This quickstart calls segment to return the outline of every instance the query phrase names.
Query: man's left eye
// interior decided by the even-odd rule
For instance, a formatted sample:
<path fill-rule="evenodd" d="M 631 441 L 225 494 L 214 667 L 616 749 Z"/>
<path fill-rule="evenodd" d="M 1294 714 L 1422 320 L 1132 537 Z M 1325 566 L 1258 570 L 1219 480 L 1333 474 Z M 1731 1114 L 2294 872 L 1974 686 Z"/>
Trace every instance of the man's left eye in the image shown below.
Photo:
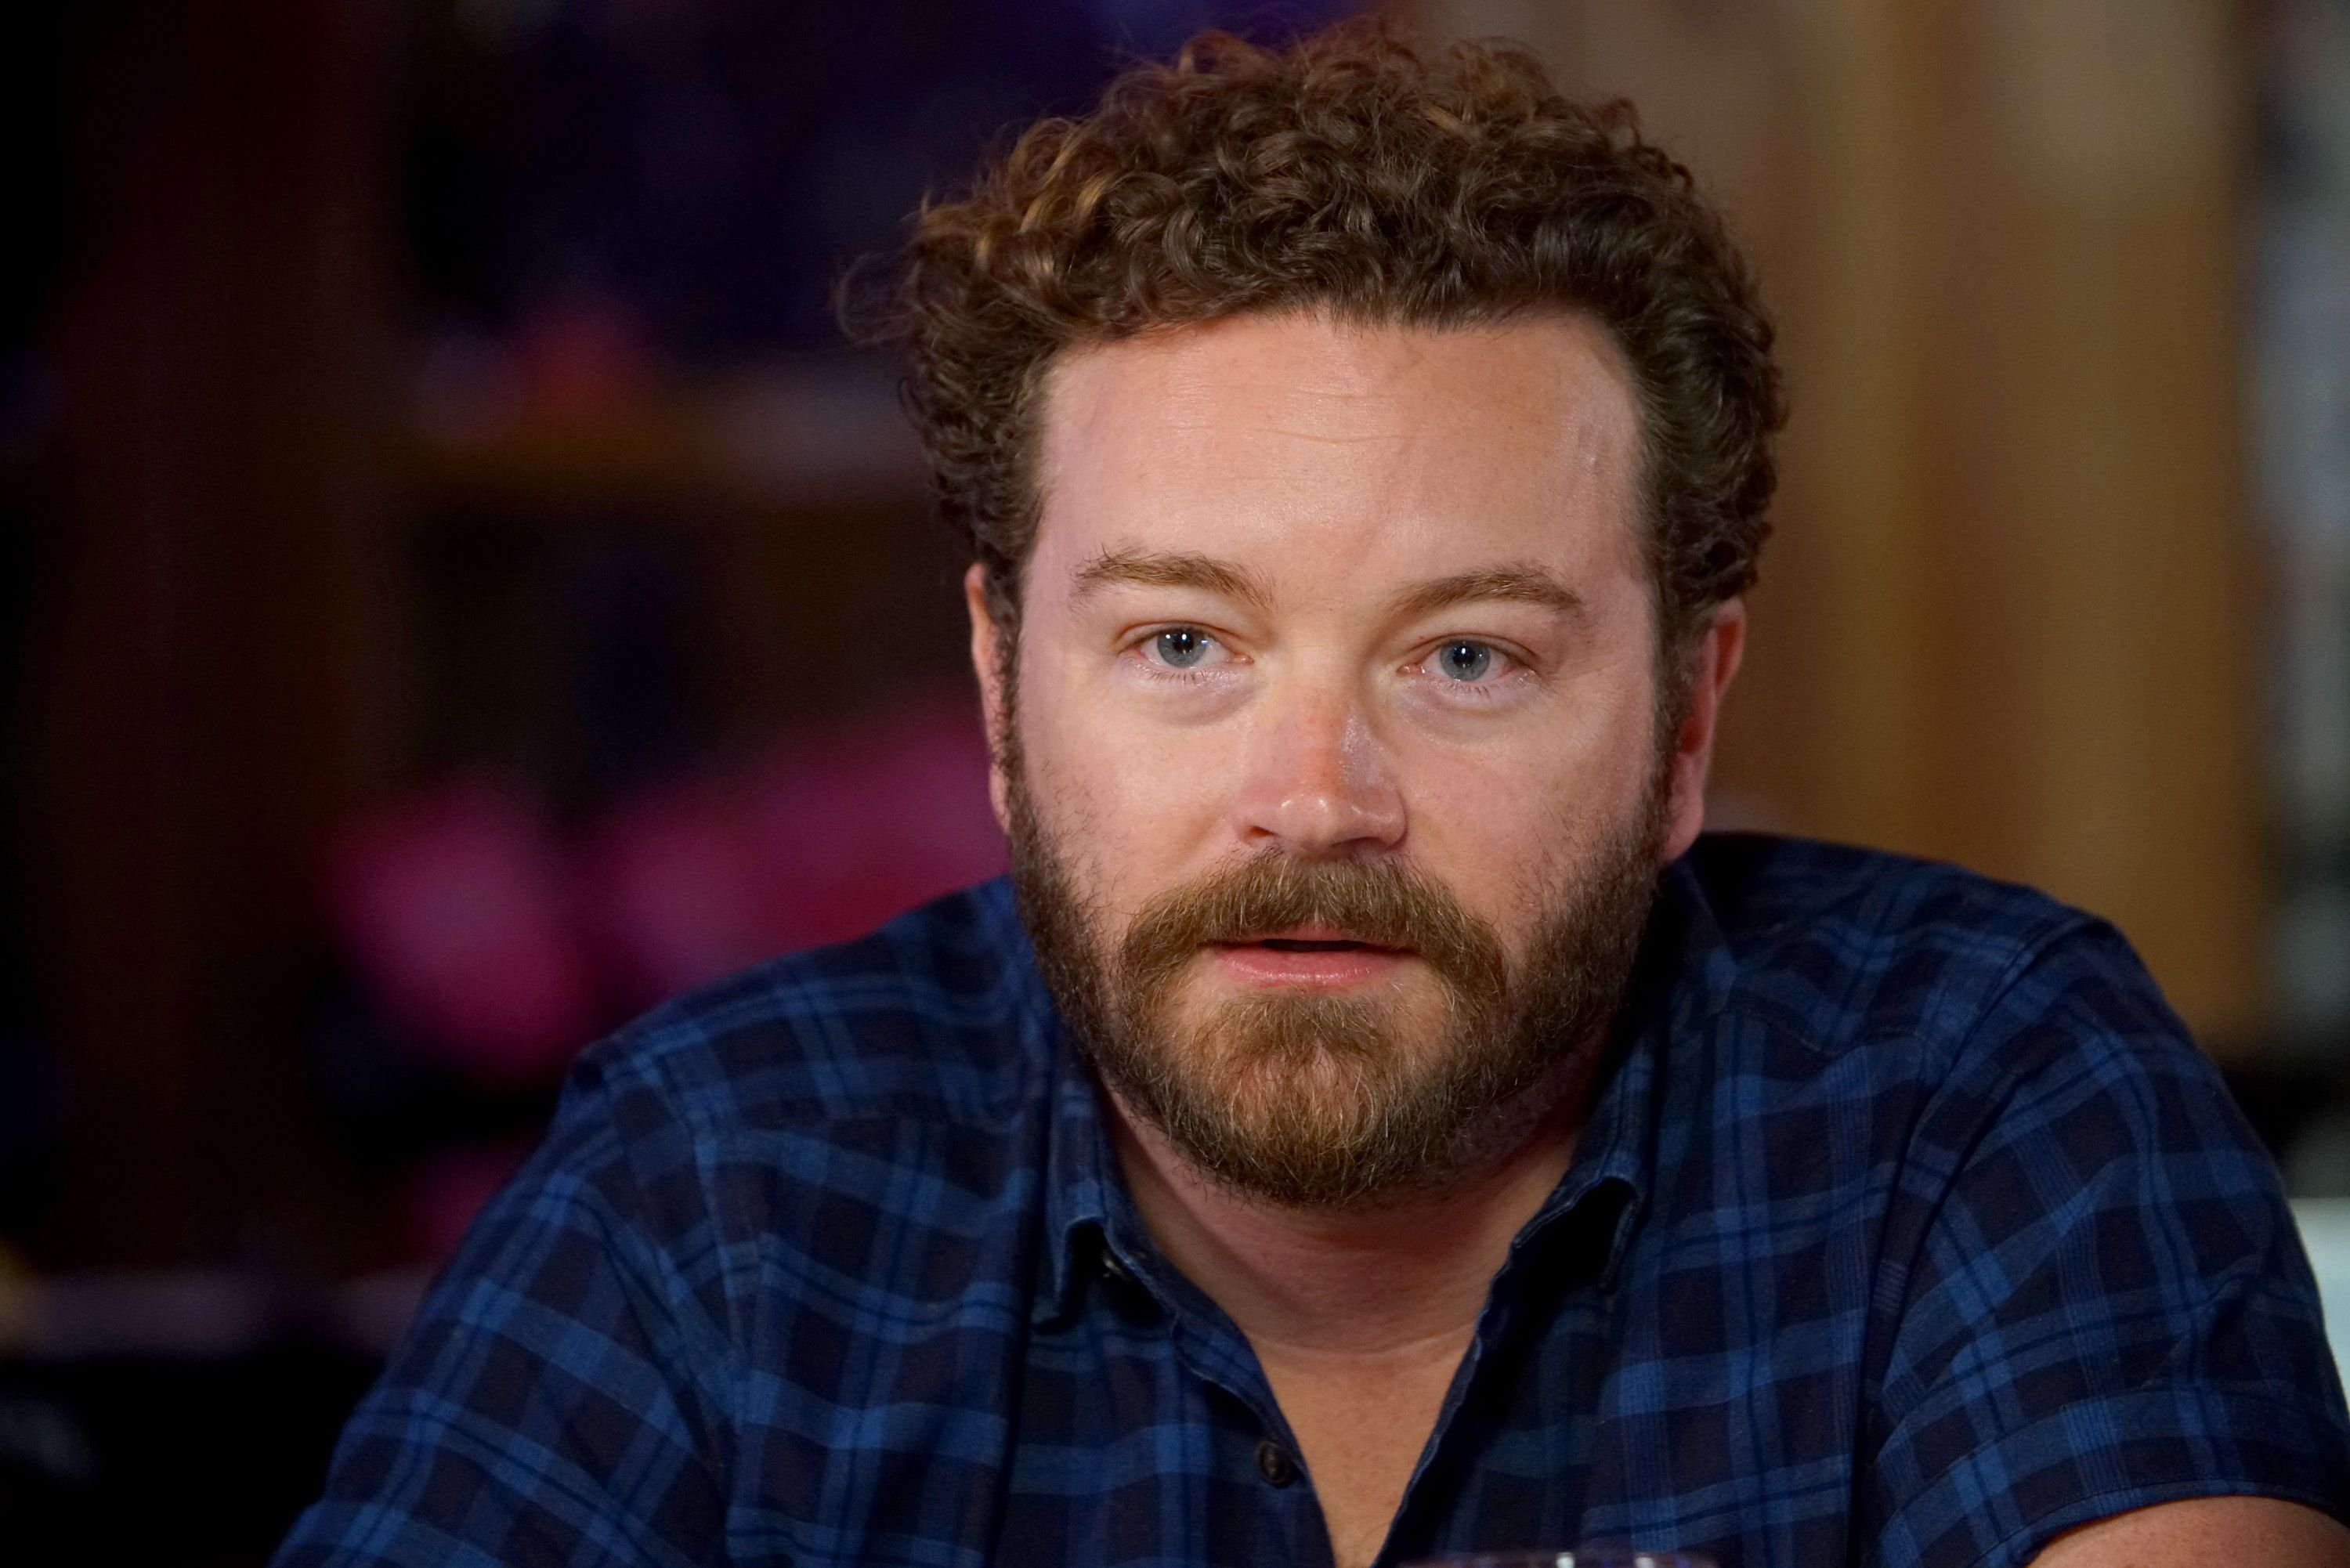
<path fill-rule="evenodd" d="M 1454 639 L 1444 644 L 1438 649 L 1432 662 L 1437 670 L 1449 680 L 1466 683 L 1482 680 L 1495 664 L 1495 651 L 1489 645 L 1464 639 Z"/>

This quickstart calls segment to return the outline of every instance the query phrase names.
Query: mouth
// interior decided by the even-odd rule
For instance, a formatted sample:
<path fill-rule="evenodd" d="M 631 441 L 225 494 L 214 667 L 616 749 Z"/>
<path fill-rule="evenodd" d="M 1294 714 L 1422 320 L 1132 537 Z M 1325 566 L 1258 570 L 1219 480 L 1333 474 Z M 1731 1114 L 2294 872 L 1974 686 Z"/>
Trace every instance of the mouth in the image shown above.
<path fill-rule="evenodd" d="M 1409 950 L 1371 943 L 1330 928 L 1300 927 L 1210 944 L 1219 968 L 1236 979 L 1248 982 L 1336 987 L 1350 986 L 1386 977 L 1412 955 Z"/>

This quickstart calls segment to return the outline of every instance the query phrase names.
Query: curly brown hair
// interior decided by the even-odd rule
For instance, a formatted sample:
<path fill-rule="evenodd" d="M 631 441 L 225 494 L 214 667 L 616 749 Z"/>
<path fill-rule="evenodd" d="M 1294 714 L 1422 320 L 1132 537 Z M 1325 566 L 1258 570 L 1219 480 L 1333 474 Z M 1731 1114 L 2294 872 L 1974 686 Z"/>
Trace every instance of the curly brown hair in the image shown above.
<path fill-rule="evenodd" d="M 1171 65 L 1139 64 L 1116 78 L 1090 115 L 1031 126 L 960 201 L 926 202 L 870 337 L 899 345 L 909 363 L 907 395 L 944 510 L 984 569 L 991 611 L 1009 637 L 1017 633 L 1021 576 L 1038 523 L 1035 412 L 1048 369 L 1065 348 L 1236 315 L 1314 310 L 1367 324 L 1470 327 L 1542 312 L 1580 312 L 1607 327 L 1630 372 L 1642 413 L 1648 535 L 1662 648 L 1680 647 L 1715 606 L 1752 583 L 1775 477 L 1771 440 L 1784 418 L 1772 333 L 1745 262 L 1681 165 L 1641 138 L 1629 104 L 1583 105 L 1560 95 L 1525 50 L 1495 43 L 1419 47 L 1386 26 L 1350 24 L 1274 51 L 1216 32 L 1193 39 Z"/>

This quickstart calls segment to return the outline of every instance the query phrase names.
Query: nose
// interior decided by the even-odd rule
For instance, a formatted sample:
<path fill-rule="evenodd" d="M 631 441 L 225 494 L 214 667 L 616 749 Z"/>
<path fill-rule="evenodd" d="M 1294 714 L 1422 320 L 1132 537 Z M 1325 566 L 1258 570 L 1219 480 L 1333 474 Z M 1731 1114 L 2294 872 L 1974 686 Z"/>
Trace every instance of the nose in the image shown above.
<path fill-rule="evenodd" d="M 1260 708 L 1260 723 L 1235 805 L 1235 829 L 1253 850 L 1275 846 L 1310 858 L 1394 848 L 1405 836 L 1406 810 L 1391 760 L 1355 695 L 1335 681 L 1293 691 Z"/>

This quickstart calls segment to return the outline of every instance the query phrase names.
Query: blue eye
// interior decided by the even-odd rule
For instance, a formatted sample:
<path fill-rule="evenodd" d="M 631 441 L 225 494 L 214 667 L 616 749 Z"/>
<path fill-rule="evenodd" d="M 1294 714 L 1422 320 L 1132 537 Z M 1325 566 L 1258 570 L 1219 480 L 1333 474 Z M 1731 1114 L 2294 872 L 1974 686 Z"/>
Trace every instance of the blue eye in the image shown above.
<path fill-rule="evenodd" d="M 1175 628 L 1158 633 L 1155 640 L 1159 656 L 1167 665 L 1179 669 L 1195 667 L 1204 656 L 1211 640 L 1205 634 L 1193 628 Z"/>
<path fill-rule="evenodd" d="M 1447 678 L 1462 682 L 1472 682 L 1481 679 L 1490 670 L 1493 659 L 1492 649 L 1483 644 L 1464 640 L 1455 640 L 1443 645 L 1439 650 L 1435 662 L 1438 668 Z"/>

